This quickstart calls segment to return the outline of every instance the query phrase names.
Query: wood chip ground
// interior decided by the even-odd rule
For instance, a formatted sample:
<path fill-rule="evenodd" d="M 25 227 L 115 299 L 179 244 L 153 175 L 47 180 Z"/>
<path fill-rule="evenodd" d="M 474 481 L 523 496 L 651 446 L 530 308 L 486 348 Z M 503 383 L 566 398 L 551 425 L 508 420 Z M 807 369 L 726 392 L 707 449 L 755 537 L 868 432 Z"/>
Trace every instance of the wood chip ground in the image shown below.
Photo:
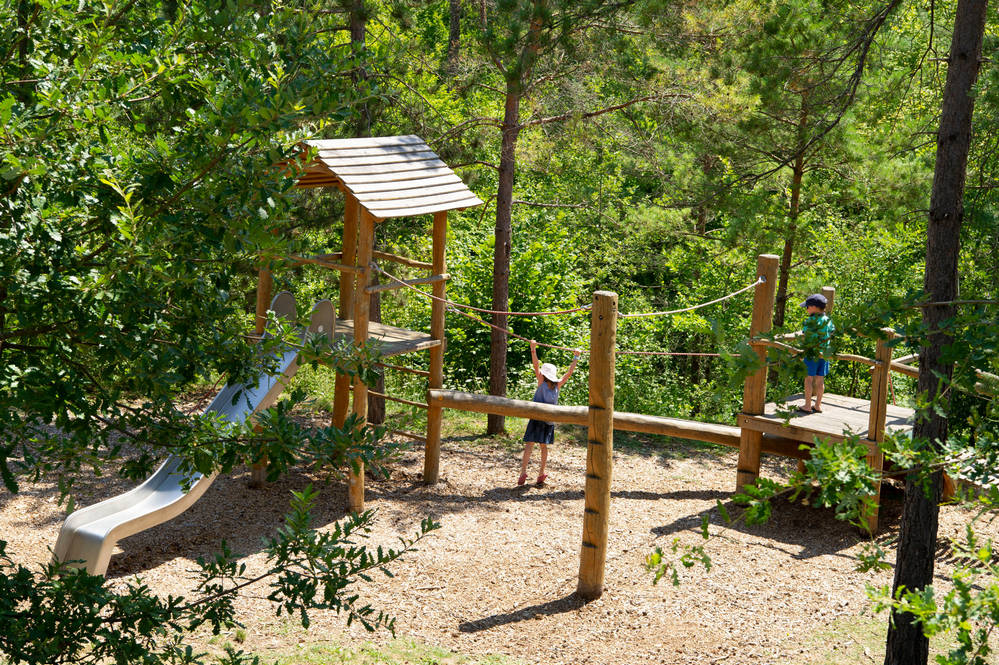
<path fill-rule="evenodd" d="M 831 513 L 781 502 L 767 525 L 724 530 L 715 501 L 727 502 L 735 482 L 735 451 L 675 442 L 619 445 L 615 454 L 610 542 L 603 598 L 587 604 L 574 597 L 582 524 L 585 445 L 581 428 L 565 428 L 551 452 L 547 486 L 515 487 L 520 449 L 512 438 L 502 441 L 463 436 L 444 440 L 440 483 L 430 488 L 420 484 L 423 450 L 417 446 L 393 465 L 390 480 L 368 480 L 367 507 L 377 509 L 377 525 L 369 543 L 395 546 L 397 537 L 414 534 L 422 518 L 431 516 L 443 525 L 393 568 L 394 578 L 378 577 L 358 588 L 364 598 L 397 616 L 397 634 L 465 654 L 507 654 L 514 662 L 555 664 L 816 663 L 852 639 L 836 629 L 870 613 L 865 586 L 891 584 L 891 573 L 856 574 L 854 557 L 863 541 L 855 529 L 834 519 Z M 246 472 L 219 478 L 195 506 L 172 521 L 121 541 L 107 573 L 113 584 L 138 575 L 156 592 L 190 595 L 192 561 L 217 549 L 223 537 L 253 570 L 262 561 L 261 542 L 279 526 L 290 491 L 318 481 L 322 494 L 314 516 L 320 528 L 344 516 L 345 487 L 298 471 L 261 490 L 248 489 Z M 391 639 L 386 633 L 371 635 L 331 613 L 314 613 L 309 632 L 274 614 L 261 587 L 237 603 L 248 631 L 244 649 L 268 654 L 311 643 L 350 644 Z M 19 495 L 0 494 L 0 529 L 16 562 L 31 563 L 46 560 L 63 518 L 52 483 L 27 484 Z M 714 566 L 686 571 L 678 588 L 664 581 L 655 587 L 642 562 L 654 546 L 668 547 L 674 538 L 696 544 L 703 514 L 709 514 L 714 537 L 706 547 Z M 111 475 L 83 480 L 77 502 L 83 506 L 126 490 L 129 485 Z M 897 535 L 902 493 L 886 487 L 882 509 L 883 540 Z M 941 514 L 941 538 L 959 535 L 966 514 L 946 506 Z M 764 475 L 786 475 L 794 462 L 764 457 Z M 937 578 L 942 579 L 951 567 L 942 545 Z M 864 662 L 881 662 L 876 653 L 865 652 Z"/>

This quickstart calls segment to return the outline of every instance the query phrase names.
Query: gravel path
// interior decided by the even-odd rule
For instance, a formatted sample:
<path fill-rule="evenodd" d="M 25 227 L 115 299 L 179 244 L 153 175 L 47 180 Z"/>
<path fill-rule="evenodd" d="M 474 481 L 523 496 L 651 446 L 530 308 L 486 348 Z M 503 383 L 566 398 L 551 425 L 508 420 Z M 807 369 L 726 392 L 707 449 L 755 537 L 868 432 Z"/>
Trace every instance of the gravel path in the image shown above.
<path fill-rule="evenodd" d="M 615 455 L 611 532 L 603 598 L 585 605 L 574 596 L 582 525 L 584 450 L 580 430 L 566 429 L 551 454 L 548 485 L 515 487 L 519 449 L 507 443 L 461 436 L 444 441 L 439 485 L 421 486 L 422 448 L 406 452 L 387 480 L 368 480 L 368 507 L 377 509 L 377 524 L 370 543 L 395 546 L 397 536 L 414 534 L 421 518 L 433 515 L 443 526 L 393 568 L 394 580 L 379 576 L 360 587 L 364 598 L 397 616 L 397 634 L 466 654 L 502 653 L 527 663 L 607 664 L 823 662 L 824 653 L 849 646 L 850 636 L 836 634 L 835 627 L 868 611 L 864 585 L 890 585 L 891 573 L 859 574 L 852 570 L 861 539 L 854 529 L 833 519 L 831 513 L 781 502 L 770 524 L 724 530 L 714 504 L 728 499 L 735 482 L 736 453 L 692 444 L 620 445 Z M 211 553 L 224 537 L 235 551 L 244 553 L 251 571 L 261 563 L 260 542 L 279 525 L 289 491 L 321 479 L 299 471 L 262 490 L 248 490 L 246 473 L 220 478 L 194 507 L 170 522 L 122 541 L 107 573 L 112 581 L 139 574 L 156 592 L 190 594 L 192 560 Z M 27 485 L 20 495 L 0 494 L 0 529 L 16 562 L 45 560 L 63 519 L 52 484 Z M 263 652 L 328 641 L 388 640 L 387 634 L 373 636 L 329 613 L 315 613 L 309 632 L 273 615 L 260 590 L 238 602 L 249 634 L 244 649 Z M 696 544 L 701 515 L 711 516 L 710 573 L 697 567 L 685 572 L 682 586 L 652 585 L 642 561 L 656 544 L 667 548 L 674 538 Z M 345 493 L 342 483 L 326 483 L 315 513 L 316 525 L 326 525 L 343 516 Z M 82 506 L 127 489 L 115 476 L 85 479 L 77 502 Z M 885 539 L 897 534 L 901 495 L 886 486 L 881 514 Z M 941 537 L 957 535 L 963 524 L 961 511 L 945 506 L 941 516 Z M 792 461 L 764 457 L 764 474 L 773 477 L 790 472 Z M 945 561 L 938 566 L 938 576 L 949 570 Z"/>

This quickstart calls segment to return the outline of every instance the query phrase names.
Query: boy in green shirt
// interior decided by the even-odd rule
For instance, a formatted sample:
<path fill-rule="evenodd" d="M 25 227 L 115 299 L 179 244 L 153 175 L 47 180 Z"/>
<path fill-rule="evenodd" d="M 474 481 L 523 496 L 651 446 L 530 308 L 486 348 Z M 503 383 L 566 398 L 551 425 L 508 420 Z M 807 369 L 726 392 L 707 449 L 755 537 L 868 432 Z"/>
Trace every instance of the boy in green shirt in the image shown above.
<path fill-rule="evenodd" d="M 798 410 L 804 413 L 821 412 L 821 402 L 824 392 L 824 378 L 829 372 L 829 362 L 824 358 L 830 354 L 830 340 L 835 331 L 835 327 L 825 312 L 827 301 L 826 297 L 820 294 L 809 295 L 801 305 L 808 314 L 804 322 L 802 330 L 804 337 L 804 362 L 808 373 L 804 385 L 804 403 Z"/>

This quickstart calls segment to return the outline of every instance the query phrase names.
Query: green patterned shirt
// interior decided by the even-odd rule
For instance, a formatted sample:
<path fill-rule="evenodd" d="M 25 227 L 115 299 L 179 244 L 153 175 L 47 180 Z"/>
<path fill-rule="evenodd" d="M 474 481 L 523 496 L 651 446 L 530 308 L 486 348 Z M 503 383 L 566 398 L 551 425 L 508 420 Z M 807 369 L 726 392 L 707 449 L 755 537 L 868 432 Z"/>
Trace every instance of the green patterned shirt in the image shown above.
<path fill-rule="evenodd" d="M 832 336 L 835 332 L 835 327 L 830 318 L 824 314 L 817 313 L 808 316 L 805 320 L 802 328 L 804 335 L 803 346 L 805 358 L 809 360 L 817 360 L 830 354 Z"/>

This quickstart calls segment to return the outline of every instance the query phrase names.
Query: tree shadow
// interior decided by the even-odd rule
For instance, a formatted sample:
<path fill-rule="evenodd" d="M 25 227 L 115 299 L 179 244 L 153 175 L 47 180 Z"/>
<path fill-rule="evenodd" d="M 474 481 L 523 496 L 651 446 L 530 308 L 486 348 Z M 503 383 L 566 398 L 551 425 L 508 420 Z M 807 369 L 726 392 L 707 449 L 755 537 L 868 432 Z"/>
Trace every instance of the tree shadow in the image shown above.
<path fill-rule="evenodd" d="M 565 597 L 529 606 L 505 613 L 492 615 L 473 621 L 461 622 L 457 629 L 463 633 L 474 633 L 488 630 L 501 626 L 545 616 L 551 616 L 577 610 L 584 606 L 587 602 L 574 592 Z"/>
<path fill-rule="evenodd" d="M 802 560 L 824 555 L 851 556 L 841 553 L 867 538 L 865 534 L 849 523 L 836 519 L 834 509 L 817 508 L 780 498 L 773 502 L 771 519 L 762 524 L 748 525 L 742 521 L 726 522 L 716 505 L 698 512 L 680 517 L 668 524 L 652 528 L 651 533 L 658 537 L 671 536 L 683 531 L 699 530 L 706 515 L 710 524 L 770 541 L 760 545 L 784 552 L 792 558 Z M 888 538 L 898 527 L 901 514 L 903 492 L 886 482 L 882 488 L 879 516 L 879 539 Z M 701 499 L 721 501 L 728 514 L 734 517 L 740 513 L 742 507 L 731 501 L 732 494 L 720 491 L 683 491 L 668 494 L 665 498 L 686 499 Z"/>

